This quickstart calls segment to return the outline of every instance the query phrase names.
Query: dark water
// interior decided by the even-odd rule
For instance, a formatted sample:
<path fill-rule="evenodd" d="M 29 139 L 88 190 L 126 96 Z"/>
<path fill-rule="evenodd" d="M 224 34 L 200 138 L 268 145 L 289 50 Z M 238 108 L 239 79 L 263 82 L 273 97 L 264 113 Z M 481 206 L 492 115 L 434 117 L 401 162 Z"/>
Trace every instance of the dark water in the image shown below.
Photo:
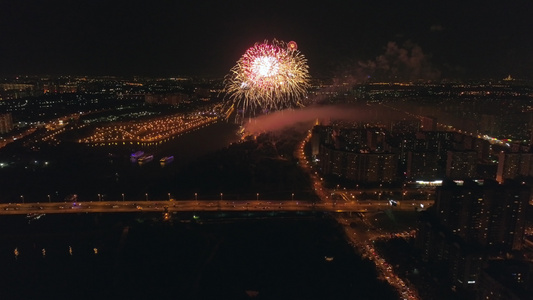
<path fill-rule="evenodd" d="M 161 215 L 132 214 L 100 215 L 81 214 L 77 215 L 48 215 L 29 224 L 22 216 L 11 217 L 3 216 L 0 220 L 3 228 L 11 228 L 0 233 L 0 261 L 2 266 L 0 289 L 1 299 L 250 299 L 249 295 L 256 295 L 254 299 L 398 299 L 388 286 L 378 281 L 372 263 L 360 259 L 343 239 L 342 232 L 334 221 L 322 215 L 278 215 L 265 219 L 221 219 L 214 215 L 200 216 L 201 224 L 193 221 L 190 215 L 175 215 L 171 222 L 161 220 Z M 325 256 L 334 257 L 334 261 L 326 262 Z M 18 258 L 13 254 L 16 246 L 19 252 Z M 44 247 L 47 256 L 41 255 Z M 73 251 L 70 256 L 69 245 Z"/>
<path fill-rule="evenodd" d="M 126 200 L 138 200 L 145 199 L 147 193 L 150 199 L 168 199 L 168 192 L 174 197 L 193 197 L 190 191 L 185 196 L 180 179 L 188 176 L 184 172 L 203 156 L 221 149 L 239 140 L 236 134 L 237 125 L 220 121 L 210 126 L 185 134 L 165 143 L 155 146 L 140 146 L 136 145 L 95 147 L 65 142 L 55 146 L 40 145 L 40 151 L 33 151 L 26 148 L 11 146 L 0 150 L 0 161 L 10 165 L 0 168 L 0 202 L 19 202 L 22 194 L 26 202 L 46 202 L 49 194 L 52 201 L 63 201 L 67 195 L 76 194 L 81 201 L 99 201 L 98 193 L 102 195 L 104 200 L 121 200 L 124 192 Z M 155 155 L 152 162 L 143 165 L 130 161 L 130 154 L 139 150 Z M 160 158 L 172 155 L 176 158 L 173 162 L 163 167 L 159 163 Z"/>

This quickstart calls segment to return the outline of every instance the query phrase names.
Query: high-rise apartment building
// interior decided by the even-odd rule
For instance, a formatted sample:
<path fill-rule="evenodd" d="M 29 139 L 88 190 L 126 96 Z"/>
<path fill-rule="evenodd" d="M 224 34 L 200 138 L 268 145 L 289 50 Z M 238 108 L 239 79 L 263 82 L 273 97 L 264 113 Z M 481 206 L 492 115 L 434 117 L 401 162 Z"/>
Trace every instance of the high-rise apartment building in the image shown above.
<path fill-rule="evenodd" d="M 407 167 L 406 172 L 407 178 L 415 180 L 432 180 L 439 179 L 438 176 L 440 170 L 438 154 L 432 151 L 409 151 L 407 158 Z"/>
<path fill-rule="evenodd" d="M 478 155 L 476 151 L 470 150 L 457 151 L 455 150 L 449 150 L 447 156 L 446 173 L 446 177 L 453 179 L 471 179 L 476 177 L 476 169 L 478 162 Z"/>
<path fill-rule="evenodd" d="M 530 187 L 520 182 L 509 180 L 501 183 L 491 180 L 486 180 L 482 183 L 467 180 L 458 183 L 447 180 L 437 190 L 436 206 L 438 222 L 454 234 L 460 237 L 467 242 L 477 243 L 485 247 L 505 251 L 518 250 L 522 248 L 525 225 L 525 211 L 529 201 L 530 193 Z"/>
<path fill-rule="evenodd" d="M 499 152 L 498 165 L 496 180 L 502 182 L 507 179 L 514 179 L 518 177 L 533 177 L 533 153 L 513 153 Z"/>
<path fill-rule="evenodd" d="M 13 122 L 11 113 L 8 113 L 4 114 L 0 114 L 0 134 L 4 134 L 7 133 L 13 129 Z"/>

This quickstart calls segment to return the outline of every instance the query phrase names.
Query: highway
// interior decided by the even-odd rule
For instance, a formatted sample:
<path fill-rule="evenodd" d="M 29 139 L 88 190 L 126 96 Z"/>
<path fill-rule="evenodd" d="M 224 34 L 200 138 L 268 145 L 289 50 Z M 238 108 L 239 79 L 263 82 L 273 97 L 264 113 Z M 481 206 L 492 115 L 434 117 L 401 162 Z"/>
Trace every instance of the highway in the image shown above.
<path fill-rule="evenodd" d="M 374 212 L 387 209 L 400 210 L 414 210 L 422 204 L 426 207 L 433 204 L 433 201 L 402 202 L 392 207 L 388 201 L 358 201 L 346 202 L 342 201 L 323 203 L 313 203 L 305 201 L 254 200 L 233 201 L 229 200 L 204 200 L 198 201 L 194 200 L 174 201 L 163 200 L 143 201 L 104 201 L 82 202 L 54 202 L 32 203 L 16 203 L 0 204 L 0 215 L 35 214 L 93 213 L 145 212 L 185 212 L 218 211 L 238 212 L 247 211 L 255 212 L 266 211 L 308 211 L 345 212 Z"/>

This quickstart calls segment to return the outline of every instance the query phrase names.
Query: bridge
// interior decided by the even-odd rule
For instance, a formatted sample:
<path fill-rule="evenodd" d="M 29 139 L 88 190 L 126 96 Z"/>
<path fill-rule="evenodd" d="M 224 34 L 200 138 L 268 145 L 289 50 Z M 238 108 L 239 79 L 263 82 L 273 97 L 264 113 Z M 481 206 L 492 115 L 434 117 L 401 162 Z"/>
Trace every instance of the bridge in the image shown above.
<path fill-rule="evenodd" d="M 356 212 L 360 213 L 375 212 L 388 209 L 410 211 L 432 205 L 434 201 L 412 201 L 399 203 L 393 206 L 387 201 L 318 202 L 314 203 L 306 201 L 254 200 L 241 200 L 237 201 L 225 200 L 182 200 L 177 201 L 159 200 L 150 201 L 104 201 L 82 202 L 57 202 L 35 203 L 16 203 L 0 204 L 0 215 L 45 214 L 90 213 L 116 213 L 139 212 L 211 212 L 223 211 L 232 212 L 262 212 L 316 211 L 333 212 Z"/>

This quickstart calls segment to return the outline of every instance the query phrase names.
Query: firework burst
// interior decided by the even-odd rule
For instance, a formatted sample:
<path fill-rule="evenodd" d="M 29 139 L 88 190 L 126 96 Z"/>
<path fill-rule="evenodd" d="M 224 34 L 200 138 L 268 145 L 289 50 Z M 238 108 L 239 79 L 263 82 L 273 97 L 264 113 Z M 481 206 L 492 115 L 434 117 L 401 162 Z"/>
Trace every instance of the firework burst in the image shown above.
<path fill-rule="evenodd" d="M 252 115 L 258 110 L 274 110 L 297 106 L 302 106 L 302 99 L 306 96 L 309 85 L 309 78 L 307 60 L 298 50 L 295 42 L 285 43 L 281 41 L 273 40 L 272 42 L 256 43 L 253 47 L 249 48 L 237 62 L 225 79 L 225 91 L 232 103 L 239 109 Z"/>

